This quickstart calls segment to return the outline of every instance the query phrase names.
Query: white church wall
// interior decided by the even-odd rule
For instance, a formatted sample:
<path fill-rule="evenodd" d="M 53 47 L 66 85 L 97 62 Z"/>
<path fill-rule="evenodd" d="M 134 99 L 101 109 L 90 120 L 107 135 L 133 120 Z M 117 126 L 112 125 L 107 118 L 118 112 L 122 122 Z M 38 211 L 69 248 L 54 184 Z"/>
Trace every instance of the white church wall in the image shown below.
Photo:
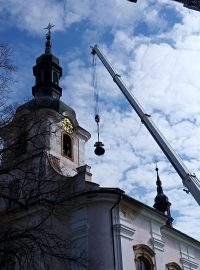
<path fill-rule="evenodd" d="M 152 249 L 153 247 L 153 246 L 151 242 L 150 224 L 150 219 L 142 215 L 140 216 L 136 215 L 134 221 L 134 226 L 135 232 L 133 242 L 134 245 L 139 244 L 144 244 L 150 246 Z"/>
<path fill-rule="evenodd" d="M 111 210 L 112 207 L 116 202 L 118 198 L 116 195 L 111 194 L 105 195 L 107 194 L 97 194 L 96 197 L 91 197 L 87 203 L 88 222 L 89 226 L 88 231 L 88 243 L 89 259 L 90 263 L 94 268 L 96 270 L 114 270 L 113 241 L 112 233 Z"/>
<path fill-rule="evenodd" d="M 166 264 L 170 262 L 175 262 L 181 266 L 180 255 L 180 245 L 179 241 L 172 236 L 168 235 L 167 235 L 164 233 L 162 233 L 164 242 L 165 242 L 165 249 L 164 264 Z"/>
<path fill-rule="evenodd" d="M 82 260 L 85 265 L 87 265 L 88 261 L 88 223 L 87 208 L 83 206 L 78 206 L 77 204 L 77 208 L 72 209 L 71 215 L 70 226 L 70 236 L 72 243 L 72 247 L 73 247 L 71 251 L 72 252 L 72 256 L 82 256 Z M 83 269 L 82 268 L 80 265 L 80 269 Z M 77 270 L 79 270 L 79 269 L 78 267 Z"/>
<path fill-rule="evenodd" d="M 183 267 L 184 270 L 190 269 L 193 270 L 198 269 L 199 264 L 197 262 L 197 258 L 195 256 L 195 249 L 189 244 L 185 243 L 182 241 L 180 241 L 181 260 Z"/>
<path fill-rule="evenodd" d="M 133 228 L 134 215 L 133 210 L 126 205 L 120 205 L 120 207 L 118 211 L 119 212 L 119 216 L 118 223 L 114 225 L 116 226 L 116 231 L 118 231 L 118 234 L 120 238 L 121 244 L 122 268 L 123 269 L 131 270 L 135 269 L 133 250 L 132 245 L 133 247 L 133 239 L 135 231 L 134 226 Z"/>
<path fill-rule="evenodd" d="M 77 158 L 78 162 L 78 166 L 81 166 L 85 164 L 85 156 L 84 154 L 85 150 L 84 152 L 85 147 L 85 143 L 84 141 L 79 139 L 77 142 L 77 151 L 78 155 Z"/>
<path fill-rule="evenodd" d="M 147 245 L 154 253 L 152 259 L 155 269 L 156 270 L 165 270 L 167 266 L 166 265 L 170 263 L 177 263 L 184 270 L 193 270 L 197 269 L 200 270 L 200 245 L 198 249 L 194 244 L 192 238 L 180 233 L 172 228 L 166 226 L 167 217 L 151 210 L 139 207 L 133 204 L 129 204 L 122 202 L 119 209 L 119 216 L 118 218 L 115 210 L 115 233 L 120 239 L 120 244 L 117 245 L 121 250 L 121 256 L 122 266 L 118 269 L 129 270 L 135 270 L 136 268 L 134 260 L 135 256 L 133 248 L 138 245 Z M 119 249 L 117 253 L 120 253 Z"/>
<path fill-rule="evenodd" d="M 120 237 L 121 244 L 122 262 L 122 269 L 131 270 L 136 270 L 135 260 L 135 256 L 133 248 L 134 246 L 143 244 L 149 246 L 152 250 L 153 246 L 151 240 L 151 222 L 150 218 L 145 216 L 141 211 L 142 209 L 137 208 L 137 206 L 132 204 L 127 204 L 122 202 L 121 207 L 119 212 L 120 218 L 118 226 Z"/>
<path fill-rule="evenodd" d="M 160 229 L 163 224 L 163 222 L 159 222 L 154 220 L 151 220 L 151 229 L 150 227 L 151 233 L 151 241 L 153 245 L 153 247 L 155 254 L 155 262 L 157 269 L 161 270 L 165 270 L 165 265 L 163 261 L 164 256 L 164 252 L 165 242 L 163 241 Z"/>
<path fill-rule="evenodd" d="M 163 233 L 162 231 L 164 241 L 166 242 L 165 249 L 165 263 L 172 261 L 176 262 L 181 266 L 183 270 L 193 270 L 197 269 L 200 270 L 200 246 L 198 242 L 188 236 L 169 228 L 163 228 Z"/>

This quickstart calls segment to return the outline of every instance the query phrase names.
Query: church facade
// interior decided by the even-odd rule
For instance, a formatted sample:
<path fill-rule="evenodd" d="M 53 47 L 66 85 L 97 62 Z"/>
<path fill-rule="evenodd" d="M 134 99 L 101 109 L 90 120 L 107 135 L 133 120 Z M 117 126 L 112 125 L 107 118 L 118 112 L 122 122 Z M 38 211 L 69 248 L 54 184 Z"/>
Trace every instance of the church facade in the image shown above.
<path fill-rule="evenodd" d="M 154 209 L 129 196 L 122 189 L 101 187 L 92 181 L 92 177 L 89 166 L 85 164 L 85 143 L 90 139 L 90 134 L 79 125 L 74 110 L 60 100 L 62 89 L 59 85 L 59 80 L 62 75 L 62 69 L 59 64 L 59 60 L 51 53 L 51 33 L 49 27 L 45 47 L 45 53 L 37 58 L 33 71 L 35 78 L 35 85 L 32 90 L 33 99 L 18 108 L 13 121 L 4 127 L 1 132 L 5 149 L 1 165 L 1 182 L 9 182 L 8 188 L 9 196 L 1 198 L 1 209 L 6 209 L 1 223 L 0 236 L 9 231 L 10 240 L 5 249 L 0 250 L 0 269 L 35 269 L 62 270 L 66 269 L 129 270 L 200 270 L 200 242 L 172 227 L 172 219 L 170 213 L 170 204 L 163 192 L 157 169 L 157 196 L 155 200 Z M 4 243 L 8 240 L 5 236 Z"/>

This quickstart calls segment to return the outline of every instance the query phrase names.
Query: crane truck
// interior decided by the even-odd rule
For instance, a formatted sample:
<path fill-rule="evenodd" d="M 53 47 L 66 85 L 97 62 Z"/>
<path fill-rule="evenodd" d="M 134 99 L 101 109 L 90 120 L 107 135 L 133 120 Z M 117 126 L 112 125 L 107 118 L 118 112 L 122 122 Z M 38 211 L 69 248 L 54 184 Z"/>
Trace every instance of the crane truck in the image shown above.
<path fill-rule="evenodd" d="M 96 54 L 99 58 L 107 70 L 110 74 L 114 81 L 122 92 L 141 120 L 156 142 L 159 146 L 174 168 L 181 178 L 183 184 L 192 195 L 198 204 L 200 205 L 200 182 L 196 175 L 191 173 L 178 155 L 168 142 L 164 136 L 157 127 L 151 118 L 150 114 L 147 114 L 141 105 L 134 96 L 130 92 L 125 84 L 122 80 L 120 76 L 114 70 L 110 64 L 97 45 L 93 46 L 95 47 L 91 47 L 91 54 L 95 55 Z"/>

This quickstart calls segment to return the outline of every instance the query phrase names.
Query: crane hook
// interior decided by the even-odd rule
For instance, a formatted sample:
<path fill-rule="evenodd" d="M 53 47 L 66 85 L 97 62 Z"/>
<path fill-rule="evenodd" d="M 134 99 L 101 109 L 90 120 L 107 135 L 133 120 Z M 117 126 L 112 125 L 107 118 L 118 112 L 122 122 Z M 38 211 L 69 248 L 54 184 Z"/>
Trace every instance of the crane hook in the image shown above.
<path fill-rule="evenodd" d="M 100 118 L 98 114 L 95 115 L 95 120 L 97 124 L 97 126 L 98 140 L 94 145 L 94 147 L 96 147 L 94 151 L 96 155 L 100 156 L 104 154 L 105 153 L 105 149 L 103 148 L 104 144 L 100 141 L 99 140 L 99 126 Z"/>

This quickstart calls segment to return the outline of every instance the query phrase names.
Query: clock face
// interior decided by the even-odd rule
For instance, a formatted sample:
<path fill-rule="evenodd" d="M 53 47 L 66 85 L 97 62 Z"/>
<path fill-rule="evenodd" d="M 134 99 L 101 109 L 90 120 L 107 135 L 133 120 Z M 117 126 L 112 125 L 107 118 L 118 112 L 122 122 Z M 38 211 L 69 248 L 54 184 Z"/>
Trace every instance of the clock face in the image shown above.
<path fill-rule="evenodd" d="M 72 121 L 68 118 L 66 116 L 62 122 L 62 126 L 65 132 L 69 133 L 67 134 L 72 134 L 74 130 L 74 127 Z"/>

